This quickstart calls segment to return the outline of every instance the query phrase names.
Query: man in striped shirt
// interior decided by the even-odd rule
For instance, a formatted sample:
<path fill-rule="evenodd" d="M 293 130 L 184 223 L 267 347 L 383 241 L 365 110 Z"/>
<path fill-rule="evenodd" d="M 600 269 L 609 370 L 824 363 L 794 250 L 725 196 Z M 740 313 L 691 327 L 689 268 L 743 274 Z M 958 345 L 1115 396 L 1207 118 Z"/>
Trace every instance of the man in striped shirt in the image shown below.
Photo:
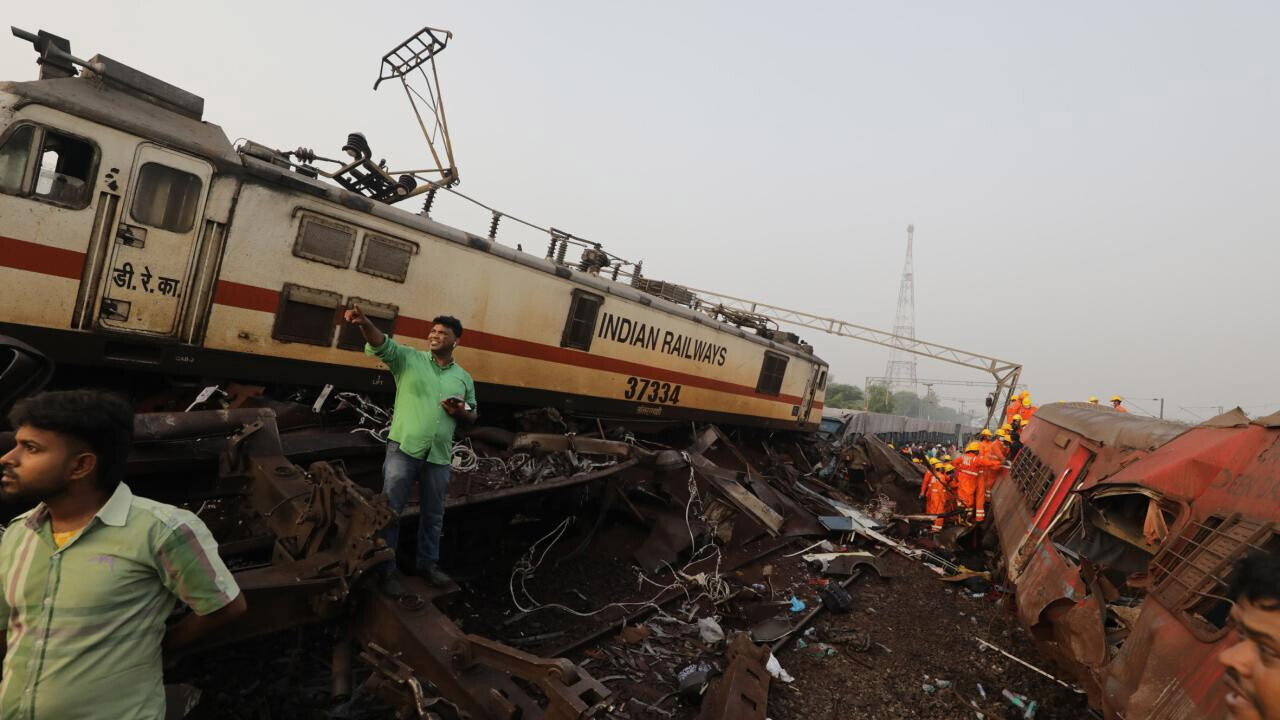
<path fill-rule="evenodd" d="M 16 432 L 16 446 L 1 458 L 0 498 L 36 504 L 11 522 L 0 539 L 0 608 L 7 622 L 3 671 L 0 681 L 0 717 L 26 720 L 111 718 L 115 720 L 159 720 L 165 713 L 161 650 L 177 651 L 245 612 L 244 598 L 217 552 L 217 545 L 203 522 L 191 512 L 133 495 L 122 479 L 132 439 L 134 413 L 123 399 L 95 391 L 46 392 L 18 403 L 8 417 Z M 170 627 L 165 625 L 177 599 L 194 611 Z"/>

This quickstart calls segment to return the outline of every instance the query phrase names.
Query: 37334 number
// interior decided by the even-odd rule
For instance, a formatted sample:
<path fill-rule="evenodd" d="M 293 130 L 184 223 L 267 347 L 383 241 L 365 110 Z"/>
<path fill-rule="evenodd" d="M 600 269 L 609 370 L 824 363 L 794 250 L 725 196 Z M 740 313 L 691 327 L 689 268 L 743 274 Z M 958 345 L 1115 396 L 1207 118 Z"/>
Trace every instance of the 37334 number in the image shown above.
<path fill-rule="evenodd" d="M 679 402 L 682 385 L 656 381 L 632 376 L 627 378 L 624 393 L 624 397 L 629 400 L 635 400 L 643 402 L 658 403 L 677 405 Z"/>

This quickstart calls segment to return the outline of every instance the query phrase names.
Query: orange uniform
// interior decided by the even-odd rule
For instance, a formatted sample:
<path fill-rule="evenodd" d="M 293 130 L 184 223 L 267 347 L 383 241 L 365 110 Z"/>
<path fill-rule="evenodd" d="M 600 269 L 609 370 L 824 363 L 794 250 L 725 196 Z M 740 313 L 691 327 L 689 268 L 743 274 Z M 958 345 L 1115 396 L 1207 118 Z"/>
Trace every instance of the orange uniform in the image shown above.
<path fill-rule="evenodd" d="M 1014 398 L 1010 403 L 1006 412 L 1006 416 L 1005 423 L 1012 423 L 1014 416 L 1020 414 L 1022 408 L 1022 404 L 1020 398 Z"/>
<path fill-rule="evenodd" d="M 926 500 L 925 509 L 926 513 L 936 515 L 932 528 L 934 532 L 940 531 L 944 523 L 943 515 L 951 510 L 951 498 L 952 494 L 945 477 L 945 473 L 937 472 L 931 469 L 926 472 L 922 485 L 921 495 Z"/>
<path fill-rule="evenodd" d="M 992 488 L 1003 465 L 1003 443 L 997 439 L 979 440 L 980 450 L 980 456 L 994 462 L 993 466 L 983 470 L 980 478 L 982 483 L 981 491 L 986 501 L 990 501 Z"/>
<path fill-rule="evenodd" d="M 1118 404 L 1114 406 L 1114 408 L 1117 412 L 1126 413 L 1128 412 L 1127 409 L 1122 405 Z"/>
<path fill-rule="evenodd" d="M 955 463 L 957 478 L 957 493 L 959 502 L 963 507 L 975 509 L 975 521 L 980 522 L 985 521 L 985 489 L 983 481 L 985 471 L 998 466 L 995 461 L 983 456 L 980 452 L 976 453 L 965 452 Z"/>
<path fill-rule="evenodd" d="M 1034 414 L 1038 408 L 1032 405 L 1027 405 L 1022 408 L 1021 414 L 1022 416 L 1022 424 L 1025 428 L 1029 423 Z"/>

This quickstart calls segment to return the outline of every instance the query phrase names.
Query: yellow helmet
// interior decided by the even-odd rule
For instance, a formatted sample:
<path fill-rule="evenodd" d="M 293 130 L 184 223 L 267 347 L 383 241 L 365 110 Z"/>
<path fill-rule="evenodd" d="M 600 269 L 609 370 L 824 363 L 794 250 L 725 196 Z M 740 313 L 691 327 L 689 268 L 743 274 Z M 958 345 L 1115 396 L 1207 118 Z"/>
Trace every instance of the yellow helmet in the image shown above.
<path fill-rule="evenodd" d="M 1006 433 L 1011 432 L 1012 428 L 1011 423 L 1005 423 L 998 429 Z"/>
<path fill-rule="evenodd" d="M 1019 397 L 1023 399 L 1027 399 L 1031 396 L 1030 395 L 1029 391 L 1025 390 L 1020 393 Z"/>
<path fill-rule="evenodd" d="M 896 447 L 891 443 L 887 443 L 887 445 L 890 449 L 894 449 Z"/>
<path fill-rule="evenodd" d="M 931 467 L 935 467 L 941 464 L 937 458 L 930 457 L 928 459 L 928 463 Z"/>
<path fill-rule="evenodd" d="M 946 463 L 943 465 L 943 469 L 948 472 L 953 472 L 956 468 L 950 463 Z"/>
<path fill-rule="evenodd" d="M 952 459 L 952 456 L 949 454 L 944 454 L 942 458 L 944 462 L 948 461 Z"/>
<path fill-rule="evenodd" d="M 1117 395 L 1113 395 L 1110 402 L 1114 403 L 1119 402 L 1123 402 L 1123 398 L 1121 396 Z"/>
<path fill-rule="evenodd" d="M 971 442 L 965 447 L 965 452 L 978 452 L 981 450 L 981 446 L 976 442 Z"/>
<path fill-rule="evenodd" d="M 992 437 L 992 431 L 987 428 L 983 428 L 978 435 L 981 437 Z"/>
<path fill-rule="evenodd" d="M 1020 422 L 1024 419 L 1023 418 L 1021 414 L 1015 414 L 1013 418 L 1013 420 L 1015 420 Z"/>
<path fill-rule="evenodd" d="M 918 458 L 912 458 L 912 462 L 915 464 L 921 464 L 921 460 Z"/>
<path fill-rule="evenodd" d="M 1098 397 L 1094 396 L 1090 396 L 1088 400 L 1089 403 L 1093 404 L 1097 404 L 1100 402 L 1099 401 Z"/>

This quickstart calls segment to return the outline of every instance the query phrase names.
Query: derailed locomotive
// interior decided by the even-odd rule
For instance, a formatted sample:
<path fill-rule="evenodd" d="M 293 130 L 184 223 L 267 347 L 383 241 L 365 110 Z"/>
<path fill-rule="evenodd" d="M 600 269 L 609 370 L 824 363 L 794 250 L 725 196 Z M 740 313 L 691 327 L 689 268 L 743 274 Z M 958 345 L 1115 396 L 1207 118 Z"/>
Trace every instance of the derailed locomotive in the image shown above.
<path fill-rule="evenodd" d="M 364 349 L 357 331 L 337 322 L 343 307 L 356 302 L 385 330 L 411 346 L 424 347 L 433 315 L 456 314 L 467 329 L 457 357 L 476 379 L 482 405 L 553 406 L 575 413 L 644 421 L 693 420 L 781 430 L 815 429 L 820 418 L 828 366 L 792 335 L 724 323 L 690 303 L 679 304 L 551 258 L 536 257 L 323 181 L 279 152 L 249 141 L 235 149 L 218 126 L 202 121 L 203 99 L 99 55 L 78 72 L 55 51 L 66 42 L 42 32 L 36 46 L 43 51 L 40 80 L 0 83 L 0 307 L 0 333 L 31 342 L 63 365 L 98 366 L 180 376 L 389 392 L 391 377 Z"/>
<path fill-rule="evenodd" d="M 1233 564 L 1247 553 L 1280 551 L 1280 414 L 1252 420 L 1238 410 L 1194 426 L 1123 414 L 1087 403 L 1043 405 L 1021 437 L 1024 444 L 1010 471 L 994 488 L 993 509 L 1008 579 L 1016 589 L 1018 616 L 1044 650 L 1072 673 L 1107 718 L 1216 718 L 1225 716 L 1223 669 L 1216 656 L 1238 639 L 1227 623 L 1232 603 L 1225 597 Z"/>

